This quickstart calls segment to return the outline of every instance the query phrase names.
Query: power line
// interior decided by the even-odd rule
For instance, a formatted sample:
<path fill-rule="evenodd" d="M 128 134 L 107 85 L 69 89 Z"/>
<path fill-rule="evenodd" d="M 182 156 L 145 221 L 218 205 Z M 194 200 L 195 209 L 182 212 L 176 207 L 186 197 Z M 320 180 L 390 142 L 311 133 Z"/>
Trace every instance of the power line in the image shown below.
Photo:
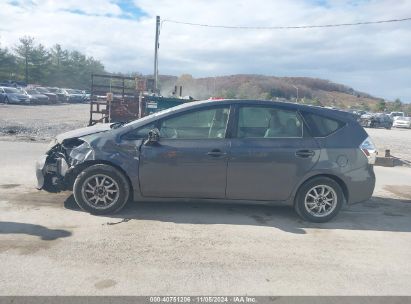
<path fill-rule="evenodd" d="M 411 17 L 406 17 L 408 18 L 371 21 L 367 21 L 351 23 L 328 24 L 322 25 L 313 25 L 291 26 L 238 26 L 216 25 L 205 24 L 186 22 L 167 19 L 162 20 L 162 24 L 166 22 L 185 25 L 203 27 L 217 28 L 234 29 L 269 30 L 294 29 L 300 29 L 323 28 L 337 27 L 352 26 L 367 25 L 374 24 L 378 24 L 399 22 L 410 21 Z"/>

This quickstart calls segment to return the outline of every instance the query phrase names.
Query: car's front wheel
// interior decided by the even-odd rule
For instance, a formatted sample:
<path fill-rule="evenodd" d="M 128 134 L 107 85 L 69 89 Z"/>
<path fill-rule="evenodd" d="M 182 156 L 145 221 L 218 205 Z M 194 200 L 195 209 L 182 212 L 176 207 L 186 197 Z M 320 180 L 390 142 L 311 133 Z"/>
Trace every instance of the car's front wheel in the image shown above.
<path fill-rule="evenodd" d="M 340 186 L 336 181 L 327 177 L 316 177 L 303 184 L 300 188 L 295 199 L 295 209 L 299 216 L 308 221 L 320 223 L 329 221 L 339 213 L 344 201 L 344 196 Z"/>
<path fill-rule="evenodd" d="M 79 174 L 74 182 L 73 191 L 75 199 L 80 208 L 93 214 L 103 214 L 114 213 L 122 209 L 129 199 L 130 193 L 130 186 L 127 179 L 122 172 L 111 166 L 103 164 L 98 164 L 88 167 Z"/>

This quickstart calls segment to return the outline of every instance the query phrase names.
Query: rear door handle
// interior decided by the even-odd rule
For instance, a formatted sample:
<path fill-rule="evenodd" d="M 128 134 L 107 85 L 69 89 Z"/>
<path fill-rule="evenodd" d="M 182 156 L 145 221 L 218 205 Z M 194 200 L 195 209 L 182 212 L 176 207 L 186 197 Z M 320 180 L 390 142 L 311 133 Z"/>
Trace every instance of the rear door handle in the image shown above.
<path fill-rule="evenodd" d="M 315 154 L 315 152 L 311 150 L 299 150 L 295 152 L 296 157 L 305 158 L 309 158 L 314 156 Z"/>
<path fill-rule="evenodd" d="M 214 149 L 212 150 L 206 154 L 213 157 L 217 157 L 226 155 L 227 154 L 218 149 Z"/>

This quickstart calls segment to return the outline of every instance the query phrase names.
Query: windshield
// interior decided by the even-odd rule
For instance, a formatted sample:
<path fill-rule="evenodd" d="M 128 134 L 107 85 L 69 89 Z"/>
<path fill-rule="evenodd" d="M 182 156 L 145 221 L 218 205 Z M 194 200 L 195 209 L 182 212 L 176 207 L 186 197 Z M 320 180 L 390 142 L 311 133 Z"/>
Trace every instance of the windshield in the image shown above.
<path fill-rule="evenodd" d="M 126 126 L 133 126 L 134 124 L 138 124 L 143 123 L 157 117 L 162 115 L 166 113 L 172 112 L 186 107 L 189 105 L 193 105 L 194 103 L 195 102 L 191 102 L 189 103 L 184 103 L 180 105 L 170 108 L 159 111 L 144 117 L 130 122 L 130 123 L 123 125 Z"/>
<path fill-rule="evenodd" d="M 67 93 L 72 94 L 81 94 L 83 93 L 79 90 L 71 89 L 66 89 Z"/>
<path fill-rule="evenodd" d="M 3 88 L 6 93 L 20 93 L 17 89 L 13 88 Z"/>
<path fill-rule="evenodd" d="M 37 91 L 43 93 L 48 93 L 49 91 L 47 89 L 43 88 L 36 88 Z"/>

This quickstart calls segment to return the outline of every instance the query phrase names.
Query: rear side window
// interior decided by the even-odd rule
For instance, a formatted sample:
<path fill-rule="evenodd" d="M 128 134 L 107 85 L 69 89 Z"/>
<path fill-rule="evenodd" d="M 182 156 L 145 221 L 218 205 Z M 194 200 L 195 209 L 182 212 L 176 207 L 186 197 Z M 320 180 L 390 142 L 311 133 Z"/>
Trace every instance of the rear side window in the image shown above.
<path fill-rule="evenodd" d="M 302 124 L 296 112 L 274 108 L 275 107 L 260 107 L 246 106 L 240 108 L 239 112 L 237 132 L 237 137 L 242 138 L 289 138 L 302 137 Z"/>
<path fill-rule="evenodd" d="M 345 124 L 344 122 L 334 119 L 323 116 L 310 113 L 303 112 L 302 114 L 308 125 L 311 130 L 313 136 L 316 137 L 324 137 L 333 133 L 344 126 Z"/>

